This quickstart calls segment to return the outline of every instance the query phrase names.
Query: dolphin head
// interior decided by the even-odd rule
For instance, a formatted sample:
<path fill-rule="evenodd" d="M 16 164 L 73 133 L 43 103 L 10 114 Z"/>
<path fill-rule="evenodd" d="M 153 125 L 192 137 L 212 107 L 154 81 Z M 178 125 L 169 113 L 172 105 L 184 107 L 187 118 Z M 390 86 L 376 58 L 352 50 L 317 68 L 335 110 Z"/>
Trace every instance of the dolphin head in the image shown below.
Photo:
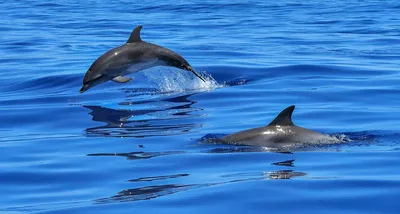
<path fill-rule="evenodd" d="M 91 69 L 90 68 L 86 73 L 83 80 L 83 85 L 79 92 L 82 93 L 86 91 L 90 88 L 93 87 L 93 80 L 97 79 L 96 77 L 95 79 L 93 73 Z"/>
<path fill-rule="evenodd" d="M 107 80 L 103 74 L 104 73 L 103 71 L 104 69 L 99 66 L 96 66 L 96 62 L 94 62 L 90 68 L 89 68 L 84 77 L 83 81 L 83 85 L 81 89 L 80 88 L 80 93 L 82 93 L 95 86 L 102 83 L 106 82 Z"/>
<path fill-rule="evenodd" d="M 81 89 L 80 88 L 80 93 L 82 93 L 91 88 L 102 83 L 106 82 L 111 79 L 113 79 L 108 75 L 104 75 L 110 70 L 110 66 L 112 65 L 114 59 L 113 58 L 118 48 L 115 48 L 110 50 L 103 54 L 94 61 L 87 71 L 84 77 L 83 81 L 83 85 Z"/>

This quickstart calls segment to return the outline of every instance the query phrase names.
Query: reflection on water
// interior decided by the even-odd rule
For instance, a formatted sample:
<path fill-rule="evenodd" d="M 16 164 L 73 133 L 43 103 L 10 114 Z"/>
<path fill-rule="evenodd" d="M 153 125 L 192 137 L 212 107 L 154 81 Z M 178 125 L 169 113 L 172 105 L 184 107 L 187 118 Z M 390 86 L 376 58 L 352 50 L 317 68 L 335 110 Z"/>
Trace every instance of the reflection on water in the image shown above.
<path fill-rule="evenodd" d="M 128 181 L 138 184 L 145 184 L 144 186 L 122 190 L 115 195 L 108 198 L 103 198 L 95 200 L 95 203 L 131 202 L 142 200 L 148 200 L 172 194 L 189 190 L 212 186 L 233 183 L 261 180 L 291 179 L 298 177 L 306 176 L 307 174 L 303 172 L 298 172 L 293 170 L 283 169 L 282 170 L 255 172 L 249 172 L 229 174 L 223 174 L 218 177 L 223 181 L 213 182 L 208 182 L 195 184 L 191 183 L 186 183 L 184 179 L 190 176 L 194 176 L 193 174 L 183 173 L 171 175 L 164 175 L 147 177 L 143 177 L 131 179 Z M 287 167 L 294 167 L 293 162 L 295 160 L 286 160 L 283 161 L 271 163 L 272 166 Z M 133 154 L 138 154 L 133 152 L 132 153 L 120 155 L 120 154 L 115 156 L 126 156 L 130 160 Z M 180 183 L 169 183 L 169 181 L 179 178 L 182 179 Z M 153 181 L 162 182 L 167 182 L 164 184 L 159 184 L 155 185 Z M 108 155 L 106 154 L 96 154 L 90 156 Z"/>
<path fill-rule="evenodd" d="M 195 188 L 201 186 L 199 185 L 182 185 L 172 184 L 169 184 L 165 185 L 149 186 L 137 188 L 124 190 L 120 192 L 116 195 L 109 198 L 105 198 L 96 200 L 97 204 L 98 203 L 125 202 L 143 200 L 147 200 L 179 192 Z"/>
<path fill-rule="evenodd" d="M 144 177 L 128 180 L 131 182 L 143 182 L 148 181 L 146 182 L 150 181 L 163 180 L 174 178 L 185 177 L 185 176 L 189 176 L 189 174 L 178 174 L 174 175 L 170 175 L 160 176 Z"/>
<path fill-rule="evenodd" d="M 123 202 L 129 202 L 141 200 L 147 200 L 179 192 L 206 187 L 217 185 L 232 183 L 260 180 L 290 179 L 294 177 L 298 177 L 307 175 L 306 173 L 300 172 L 295 172 L 291 170 L 280 170 L 273 172 L 265 172 L 248 174 L 244 176 L 241 174 L 230 175 L 221 177 L 231 178 L 244 177 L 246 178 L 242 178 L 220 182 L 200 184 L 173 184 L 157 185 L 153 185 L 130 189 L 127 189 L 119 192 L 115 195 L 110 197 L 96 200 L 96 202 L 100 203 Z"/>
<path fill-rule="evenodd" d="M 279 162 L 273 163 L 273 165 L 281 166 L 294 167 L 293 162 L 295 161 L 294 159 L 292 160 L 283 161 Z"/>
<path fill-rule="evenodd" d="M 158 152 L 145 152 L 139 151 L 141 152 L 120 153 L 101 153 L 89 154 L 86 156 L 118 156 L 125 157 L 129 160 L 147 159 L 160 156 L 170 155 L 177 154 L 181 154 L 185 152 L 176 151 Z"/>
<path fill-rule="evenodd" d="M 106 125 L 88 128 L 85 131 L 88 136 L 119 137 L 142 137 L 159 136 L 174 135 L 189 131 L 194 128 L 202 125 L 193 121 L 195 120 L 187 120 L 187 118 L 192 118 L 201 115 L 192 113 L 201 110 L 201 108 L 195 108 L 191 106 L 196 103 L 188 98 L 195 93 L 164 98 L 162 97 L 154 100 L 146 101 L 127 101 L 117 104 L 121 108 L 116 109 L 99 106 L 82 106 L 91 110 L 92 120 L 94 121 L 106 123 Z"/>
<path fill-rule="evenodd" d="M 296 172 L 292 170 L 279 170 L 279 171 L 267 173 L 265 174 L 271 179 L 291 179 L 293 177 L 298 177 L 307 175 L 306 173 L 300 172 Z"/>
<path fill-rule="evenodd" d="M 115 126 L 119 126 L 124 123 L 128 121 L 129 118 L 135 115 L 148 114 L 146 113 L 154 112 L 154 109 L 153 111 L 149 110 L 137 111 L 134 112 L 129 110 L 118 110 L 97 106 L 82 106 L 89 109 L 93 112 L 88 113 L 93 116 L 92 120 L 95 121 L 104 122 L 108 124 L 108 126 L 112 127 Z"/>

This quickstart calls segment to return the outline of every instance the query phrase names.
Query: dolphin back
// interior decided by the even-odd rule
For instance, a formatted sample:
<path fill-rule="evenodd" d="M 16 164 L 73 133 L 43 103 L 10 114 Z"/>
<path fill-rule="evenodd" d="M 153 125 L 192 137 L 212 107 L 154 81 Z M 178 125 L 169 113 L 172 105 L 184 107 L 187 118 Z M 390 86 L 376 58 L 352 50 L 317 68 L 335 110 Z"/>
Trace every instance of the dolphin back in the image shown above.
<path fill-rule="evenodd" d="M 307 129 L 297 126 L 292 122 L 292 114 L 296 106 L 293 105 L 286 108 L 278 114 L 276 118 L 266 126 L 237 132 L 222 138 L 223 141 L 230 144 L 234 144 L 254 146 L 260 146 L 278 148 L 295 145 L 308 144 L 317 144 L 336 143 L 341 141 L 330 136 Z"/>

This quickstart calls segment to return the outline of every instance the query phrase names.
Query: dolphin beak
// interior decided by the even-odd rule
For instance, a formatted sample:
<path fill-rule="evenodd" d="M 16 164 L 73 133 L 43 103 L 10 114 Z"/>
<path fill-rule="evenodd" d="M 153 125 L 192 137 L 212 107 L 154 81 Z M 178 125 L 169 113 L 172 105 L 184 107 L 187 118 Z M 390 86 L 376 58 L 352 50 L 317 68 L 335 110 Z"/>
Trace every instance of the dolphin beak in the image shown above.
<path fill-rule="evenodd" d="M 88 90 L 89 86 L 90 85 L 86 84 L 84 85 L 83 85 L 79 92 L 82 93 Z"/>
<path fill-rule="evenodd" d="M 187 66 L 186 65 L 185 70 L 191 71 L 193 74 L 204 82 L 206 82 L 205 79 L 196 72 L 194 70 L 191 66 Z"/>

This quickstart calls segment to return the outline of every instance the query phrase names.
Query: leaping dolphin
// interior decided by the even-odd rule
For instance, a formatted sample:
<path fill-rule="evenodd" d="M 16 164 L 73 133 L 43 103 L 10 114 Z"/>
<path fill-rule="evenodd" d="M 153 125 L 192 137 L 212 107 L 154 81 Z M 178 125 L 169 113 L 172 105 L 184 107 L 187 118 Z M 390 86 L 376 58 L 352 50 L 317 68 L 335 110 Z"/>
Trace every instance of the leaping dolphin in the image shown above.
<path fill-rule="evenodd" d="M 191 72 L 203 81 L 206 82 L 200 75 L 196 73 L 188 62 L 180 55 L 166 48 L 140 40 L 140 33 L 142 26 L 138 25 L 132 32 L 126 44 L 112 49 L 108 51 L 95 60 L 86 73 L 83 81 L 83 85 L 79 92 L 82 93 L 91 88 L 97 85 L 111 80 L 120 83 L 125 83 L 131 81 L 132 78 L 123 76 L 159 65 L 171 66 L 186 70 Z"/>
<path fill-rule="evenodd" d="M 304 144 L 315 144 L 336 143 L 343 142 L 336 138 L 310 130 L 297 126 L 292 122 L 292 114 L 296 106 L 292 105 L 283 110 L 273 121 L 266 126 L 242 131 L 223 137 L 222 141 L 226 143 L 240 145 L 258 146 L 265 147 L 278 148 L 282 148 L 293 145 Z"/>

